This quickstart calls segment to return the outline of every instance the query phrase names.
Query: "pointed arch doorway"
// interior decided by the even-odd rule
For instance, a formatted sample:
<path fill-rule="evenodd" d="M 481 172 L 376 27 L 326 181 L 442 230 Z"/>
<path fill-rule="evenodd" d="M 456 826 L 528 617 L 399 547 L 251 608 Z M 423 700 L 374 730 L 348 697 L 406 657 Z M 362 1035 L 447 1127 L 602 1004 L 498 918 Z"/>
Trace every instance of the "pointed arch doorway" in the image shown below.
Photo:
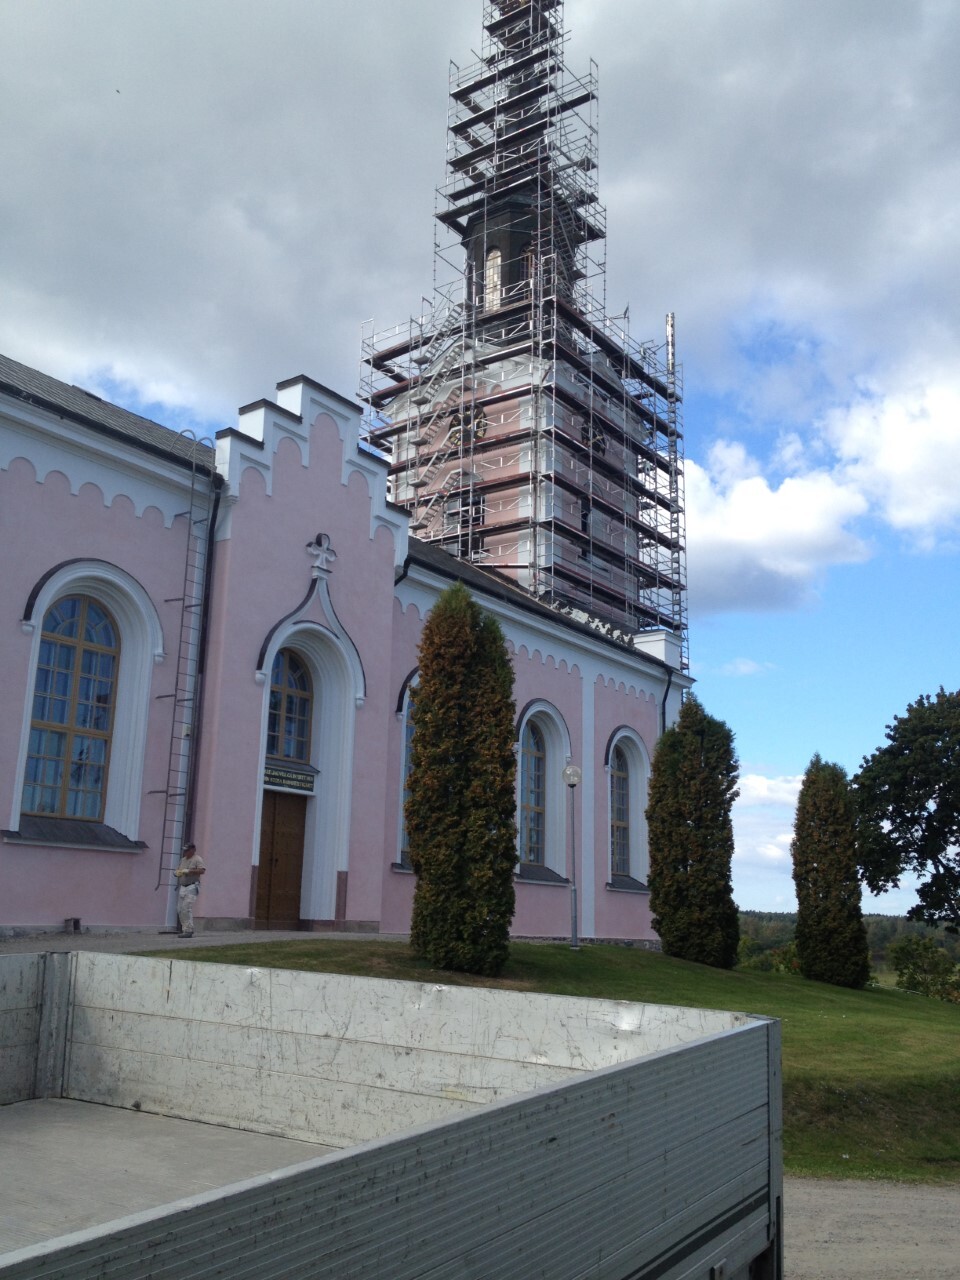
<path fill-rule="evenodd" d="M 263 673 L 265 688 L 261 742 L 263 777 L 259 823 L 252 851 L 253 871 L 251 910 L 256 927 L 310 929 L 335 925 L 346 918 L 355 721 L 355 709 L 362 704 L 365 687 L 362 666 L 349 638 L 315 623 L 300 621 L 277 628 L 264 645 L 259 671 Z M 329 611 L 327 594 L 318 590 Z"/>

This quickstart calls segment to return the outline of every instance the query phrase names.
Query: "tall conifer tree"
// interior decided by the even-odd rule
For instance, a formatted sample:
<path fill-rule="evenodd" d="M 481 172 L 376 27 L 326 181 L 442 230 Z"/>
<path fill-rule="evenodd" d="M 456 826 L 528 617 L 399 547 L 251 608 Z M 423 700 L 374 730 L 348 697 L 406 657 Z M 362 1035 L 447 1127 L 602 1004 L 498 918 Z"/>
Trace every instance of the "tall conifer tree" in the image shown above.
<path fill-rule="evenodd" d="M 509 930 L 515 907 L 513 876 L 516 858 L 513 672 L 498 622 L 478 606 L 460 583 L 440 595 L 424 627 L 420 645 L 419 685 L 412 691 L 414 729 L 406 817 L 410 856 L 417 880 L 411 927 L 412 948 L 435 967 L 494 976 L 507 959 Z"/>
<path fill-rule="evenodd" d="M 654 756 L 647 814 L 649 835 L 651 908 L 665 954 L 728 969 L 736 963 L 739 938 L 738 912 L 732 896 L 731 867 L 734 848 L 731 809 L 738 792 L 738 764 L 733 744 L 733 734 L 725 723 L 706 714 L 698 699 L 690 695 L 684 703 L 676 724 L 661 737 Z"/>
<path fill-rule="evenodd" d="M 798 905 L 796 944 L 801 973 L 807 978 L 852 988 L 862 988 L 869 977 L 869 958 L 866 931 L 862 916 L 857 854 L 856 802 L 845 771 L 840 765 L 824 762 L 817 753 L 810 762 L 799 794 L 791 852 Z"/>

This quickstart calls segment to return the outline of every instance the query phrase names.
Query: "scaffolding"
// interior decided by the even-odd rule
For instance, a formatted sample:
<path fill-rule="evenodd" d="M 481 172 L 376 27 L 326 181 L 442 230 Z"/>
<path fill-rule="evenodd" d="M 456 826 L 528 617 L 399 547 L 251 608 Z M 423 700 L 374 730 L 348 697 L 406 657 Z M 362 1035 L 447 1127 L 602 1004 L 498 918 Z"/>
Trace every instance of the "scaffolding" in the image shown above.
<path fill-rule="evenodd" d="M 446 179 L 437 192 L 434 292 L 419 316 L 384 332 L 364 327 L 361 390 L 370 442 L 389 456 L 392 497 L 411 511 L 414 535 L 508 576 L 543 601 L 578 618 L 597 620 L 627 644 L 646 631 L 672 632 L 686 667 L 687 633 L 680 368 L 676 361 L 672 315 L 662 344 L 632 340 L 627 316 L 607 317 L 605 298 L 605 215 L 597 189 L 597 68 L 578 78 L 565 66 L 562 0 L 487 0 L 480 58 L 467 67 L 451 66 Z"/>

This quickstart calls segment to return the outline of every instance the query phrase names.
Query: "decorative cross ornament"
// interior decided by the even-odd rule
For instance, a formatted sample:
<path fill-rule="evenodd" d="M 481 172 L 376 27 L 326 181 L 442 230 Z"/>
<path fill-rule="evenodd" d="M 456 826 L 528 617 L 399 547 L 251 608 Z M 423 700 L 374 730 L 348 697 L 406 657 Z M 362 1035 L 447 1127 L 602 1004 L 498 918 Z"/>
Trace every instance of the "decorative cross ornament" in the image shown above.
<path fill-rule="evenodd" d="M 313 578 L 329 574 L 333 563 L 338 556 L 332 547 L 330 536 L 321 532 L 316 535 L 313 542 L 306 544 L 306 551 L 313 559 Z"/>

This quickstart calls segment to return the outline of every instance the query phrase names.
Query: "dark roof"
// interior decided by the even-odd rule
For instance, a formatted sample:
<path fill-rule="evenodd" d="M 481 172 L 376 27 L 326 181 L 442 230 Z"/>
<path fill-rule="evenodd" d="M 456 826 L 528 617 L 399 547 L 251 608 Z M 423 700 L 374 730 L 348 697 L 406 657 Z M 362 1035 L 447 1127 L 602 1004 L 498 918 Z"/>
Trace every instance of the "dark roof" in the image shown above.
<path fill-rule="evenodd" d="M 483 568 L 474 563 L 457 557 L 435 544 L 428 544 L 410 535 L 408 559 L 490 597 L 496 598 L 550 622 L 559 627 L 577 632 L 664 670 L 673 670 L 668 664 L 649 654 L 634 649 L 600 630 L 569 616 L 539 600 L 498 570 L 491 568 Z"/>
<path fill-rule="evenodd" d="M 202 471 L 212 472 L 215 452 L 211 446 L 121 408 L 79 387 L 67 384 L 4 356 L 0 355 L 0 391 L 109 436 L 125 439 L 149 451 L 188 465 L 195 462 Z"/>

